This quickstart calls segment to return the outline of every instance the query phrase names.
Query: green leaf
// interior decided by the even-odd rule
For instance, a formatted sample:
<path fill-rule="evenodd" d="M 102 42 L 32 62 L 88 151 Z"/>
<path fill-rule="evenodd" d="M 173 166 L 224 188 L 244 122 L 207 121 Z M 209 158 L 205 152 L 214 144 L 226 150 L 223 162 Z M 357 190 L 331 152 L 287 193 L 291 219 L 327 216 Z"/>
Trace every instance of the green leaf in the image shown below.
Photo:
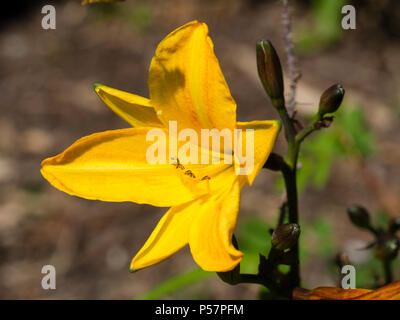
<path fill-rule="evenodd" d="M 375 143 L 373 134 L 368 127 L 365 120 L 364 114 L 362 109 L 356 107 L 350 108 L 346 105 L 339 113 L 339 120 L 340 128 L 339 126 L 341 141 L 342 145 L 348 154 L 352 155 L 356 155 L 357 153 L 363 157 L 367 157 L 373 155 L 375 147 L 374 148 Z"/>
<path fill-rule="evenodd" d="M 150 28 L 153 23 L 153 13 L 148 5 L 142 4 L 136 4 L 131 10 L 128 14 L 128 21 L 133 25 L 136 30 L 141 31 L 146 31 Z"/>
<path fill-rule="evenodd" d="M 325 218 L 320 217 L 312 223 L 312 227 L 317 235 L 318 241 L 317 251 L 318 250 L 320 256 L 328 258 L 332 255 L 333 249 L 333 234 L 332 225 L 331 221 Z"/>
<path fill-rule="evenodd" d="M 185 287 L 197 282 L 201 281 L 212 275 L 216 274 L 212 272 L 206 272 L 199 268 L 195 268 L 186 272 L 173 277 L 167 280 L 163 283 L 159 285 L 152 289 L 142 296 L 137 299 L 142 300 L 153 300 L 162 298 L 168 295 L 178 291 Z"/>
<path fill-rule="evenodd" d="M 375 225 L 384 229 L 386 229 L 388 225 L 390 220 L 390 216 L 385 212 L 383 211 L 378 211 L 375 216 L 376 216 L 375 221 Z"/>
<path fill-rule="evenodd" d="M 239 243 L 239 249 L 246 252 L 267 254 L 267 246 L 270 242 L 271 238 L 268 225 L 262 220 L 258 218 L 248 218 L 241 222 L 238 235 Z"/>
<path fill-rule="evenodd" d="M 260 253 L 266 255 L 270 246 L 271 238 L 268 225 L 262 220 L 258 218 L 248 218 L 243 221 L 241 221 L 238 230 L 239 231 L 237 235 L 238 237 L 239 249 L 245 254 L 240 264 L 241 272 L 244 273 L 257 273 L 258 270 L 259 256 Z"/>

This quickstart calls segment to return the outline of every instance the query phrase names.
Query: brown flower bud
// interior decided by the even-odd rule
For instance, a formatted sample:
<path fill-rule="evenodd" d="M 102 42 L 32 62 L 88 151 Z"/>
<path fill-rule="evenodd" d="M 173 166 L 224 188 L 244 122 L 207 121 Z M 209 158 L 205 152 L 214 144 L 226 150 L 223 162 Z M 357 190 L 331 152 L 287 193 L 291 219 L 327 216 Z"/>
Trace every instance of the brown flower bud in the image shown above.
<path fill-rule="evenodd" d="M 322 116 L 328 113 L 333 113 L 337 111 L 341 104 L 345 93 L 345 91 L 341 84 L 335 84 L 324 91 L 320 99 L 318 112 L 320 116 Z"/>
<path fill-rule="evenodd" d="M 277 250 L 283 251 L 284 250 L 289 249 L 294 246 L 297 242 L 300 234 L 300 228 L 298 224 L 284 224 L 279 226 L 273 231 L 271 242 L 273 247 Z"/>
<path fill-rule="evenodd" d="M 389 223 L 389 233 L 394 234 L 398 231 L 400 230 L 400 218 L 398 217 L 394 217 L 396 218 L 392 218 Z"/>
<path fill-rule="evenodd" d="M 374 249 L 374 253 L 377 258 L 381 260 L 392 260 L 396 258 L 398 253 L 400 244 L 398 239 L 393 236 L 387 235 L 382 237 L 379 239 L 377 244 Z"/>
<path fill-rule="evenodd" d="M 257 61 L 257 65 L 259 77 L 267 93 L 271 99 L 274 106 L 276 107 L 280 107 L 284 106 L 284 87 L 283 82 L 282 69 L 279 57 L 274 48 L 269 40 L 262 40 L 257 43 L 256 47 Z"/>
<path fill-rule="evenodd" d="M 347 210 L 348 215 L 352 223 L 356 226 L 360 228 L 371 230 L 370 217 L 368 211 L 363 207 L 356 205 L 350 206 Z"/>

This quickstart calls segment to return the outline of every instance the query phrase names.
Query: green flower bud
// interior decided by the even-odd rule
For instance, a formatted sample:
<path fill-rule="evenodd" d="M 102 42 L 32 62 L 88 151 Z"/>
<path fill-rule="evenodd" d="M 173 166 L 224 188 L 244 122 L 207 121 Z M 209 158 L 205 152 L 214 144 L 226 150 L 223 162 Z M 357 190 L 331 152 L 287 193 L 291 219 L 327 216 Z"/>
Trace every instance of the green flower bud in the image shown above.
<path fill-rule="evenodd" d="M 333 113 L 337 111 L 341 104 L 345 93 L 345 91 L 341 84 L 335 84 L 324 91 L 320 98 L 318 114 L 322 116 L 328 113 Z"/>
<path fill-rule="evenodd" d="M 256 49 L 257 61 L 257 65 L 259 77 L 267 93 L 271 99 L 274 106 L 276 107 L 280 107 L 284 105 L 284 87 L 283 82 L 282 69 L 279 57 L 275 50 L 270 41 L 266 40 L 262 40 L 257 42 Z"/>
<path fill-rule="evenodd" d="M 348 215 L 352 223 L 356 226 L 360 228 L 371 230 L 372 228 L 370 222 L 370 217 L 368 211 L 364 208 L 360 206 L 356 205 L 354 205 L 347 209 L 347 211 Z"/>
<path fill-rule="evenodd" d="M 385 236 L 380 239 L 374 249 L 374 253 L 377 258 L 381 260 L 392 260 L 396 258 L 399 250 L 399 241 L 396 237 L 392 236 Z"/>
<path fill-rule="evenodd" d="M 279 226 L 273 231 L 271 242 L 274 249 L 281 251 L 283 251 L 292 247 L 297 243 L 300 233 L 300 228 L 298 224 L 284 224 Z"/>

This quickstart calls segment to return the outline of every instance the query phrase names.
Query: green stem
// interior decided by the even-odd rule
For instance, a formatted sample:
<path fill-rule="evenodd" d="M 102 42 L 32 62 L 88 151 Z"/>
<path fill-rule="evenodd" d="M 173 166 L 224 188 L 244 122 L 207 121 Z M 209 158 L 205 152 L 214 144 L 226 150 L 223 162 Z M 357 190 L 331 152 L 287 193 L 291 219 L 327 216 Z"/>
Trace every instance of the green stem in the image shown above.
<path fill-rule="evenodd" d="M 300 143 L 310 134 L 316 130 L 314 123 L 305 128 L 297 135 L 296 140 L 299 144 Z"/>
<path fill-rule="evenodd" d="M 284 178 L 287 198 L 288 219 L 290 223 L 294 223 L 298 224 L 299 220 L 298 215 L 298 204 L 297 181 L 296 177 L 297 173 L 297 164 L 301 141 L 314 130 L 310 128 L 305 131 L 304 137 L 296 138 L 296 132 L 292 120 L 288 114 L 283 102 L 281 106 L 274 103 L 282 121 L 288 143 L 288 154 L 286 160 L 282 160 L 280 168 Z M 262 284 L 272 291 L 286 297 L 290 297 L 291 293 L 293 289 L 300 286 L 300 272 L 299 249 L 298 243 L 291 249 L 294 255 L 293 260 L 290 266 L 289 281 L 289 286 L 281 287 L 278 282 L 269 280 L 269 278 L 262 274 L 253 275 L 251 274 L 240 274 L 240 278 L 239 283 L 253 283 Z"/>
<path fill-rule="evenodd" d="M 287 167 L 282 171 L 283 173 L 286 188 L 289 223 L 294 223 L 298 224 L 299 221 L 298 216 L 298 195 L 297 190 L 296 167 L 297 163 L 298 151 L 294 150 L 293 155 L 295 158 L 291 159 L 294 169 Z M 295 255 L 293 265 L 292 263 L 289 276 L 292 288 L 300 286 L 300 275 L 299 252 L 299 247 L 298 242 L 292 249 Z"/>
<path fill-rule="evenodd" d="M 289 144 L 290 144 L 294 143 L 296 134 L 294 127 L 290 118 L 284 105 L 280 105 L 282 106 L 276 106 L 276 108 L 279 114 L 282 121 L 285 132 L 285 134 Z"/>
<path fill-rule="evenodd" d="M 297 181 L 296 177 L 297 175 L 297 164 L 300 146 L 302 139 L 298 140 L 296 137 L 296 130 L 284 104 L 275 106 L 280 116 L 285 132 L 286 138 L 288 142 L 288 147 L 287 166 L 283 166 L 282 171 L 284 178 L 287 197 L 287 203 L 289 219 L 289 223 L 294 223 L 298 224 L 298 204 Z M 299 250 L 298 242 L 292 249 L 295 255 L 293 264 L 291 265 L 290 274 L 289 274 L 291 286 L 293 288 L 300 286 L 300 273 Z M 305 136 L 312 132 L 310 128 L 307 132 Z"/>
<path fill-rule="evenodd" d="M 264 286 L 272 292 L 282 297 L 289 298 L 291 293 L 284 290 L 278 285 L 275 283 L 259 275 L 253 274 L 240 274 L 240 278 L 239 283 L 250 283 L 259 284 Z"/>
<path fill-rule="evenodd" d="M 312 120 L 310 124 L 298 133 L 295 139 L 298 144 L 302 144 L 300 143 L 309 135 L 313 132 L 317 130 L 316 124 L 324 118 L 318 113 L 316 117 Z"/>

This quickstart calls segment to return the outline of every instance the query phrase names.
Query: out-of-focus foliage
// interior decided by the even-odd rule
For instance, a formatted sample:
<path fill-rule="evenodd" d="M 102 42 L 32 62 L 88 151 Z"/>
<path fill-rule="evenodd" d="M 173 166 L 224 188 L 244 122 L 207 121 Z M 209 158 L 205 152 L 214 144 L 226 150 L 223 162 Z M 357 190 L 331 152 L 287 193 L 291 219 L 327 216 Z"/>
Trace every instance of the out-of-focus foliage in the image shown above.
<path fill-rule="evenodd" d="M 257 273 L 258 269 L 259 259 L 259 253 L 266 256 L 271 246 L 271 236 L 269 232 L 269 227 L 267 223 L 262 220 L 258 218 L 248 218 L 242 222 L 238 229 L 238 237 L 239 247 L 242 252 L 244 252 L 244 257 L 243 257 L 240 265 L 242 273 Z"/>
<path fill-rule="evenodd" d="M 350 261 L 352 265 L 354 265 L 357 271 L 356 276 L 356 287 L 369 288 L 376 288 L 380 280 L 383 284 L 383 271 L 382 262 L 375 258 L 371 251 L 367 259 L 361 263 L 355 263 Z M 398 270 L 400 270 L 400 259 L 398 258 L 392 261 L 392 268 L 394 272 L 394 278 L 398 278 L 400 275 Z M 332 264 L 330 268 L 332 276 L 338 276 L 338 269 Z M 361 248 L 358 250 L 369 250 L 367 249 Z"/>
<path fill-rule="evenodd" d="M 342 108 L 342 113 L 339 113 L 338 118 L 338 122 L 339 124 L 337 130 L 334 130 L 337 135 L 339 146 L 343 155 L 354 156 L 360 156 L 364 158 L 373 155 L 375 147 L 375 140 L 372 131 L 367 127 L 363 110 L 359 107 L 354 107 L 347 105 Z"/>
<path fill-rule="evenodd" d="M 168 295 L 174 294 L 183 288 L 195 283 L 203 280 L 212 275 L 215 275 L 215 273 L 207 272 L 199 268 L 196 268 L 177 275 L 168 279 L 164 282 L 149 291 L 138 299 L 147 300 L 153 300 L 163 298 Z"/>
<path fill-rule="evenodd" d="M 356 278 L 356 287 L 375 288 L 377 283 L 377 279 L 382 279 L 382 274 L 383 270 L 381 261 L 375 258 L 372 253 L 371 254 L 366 261 L 360 264 L 354 264 L 357 271 Z M 396 278 L 399 276 L 400 262 L 398 258 L 393 260 L 392 267 L 394 271 L 394 277 Z"/>
<path fill-rule="evenodd" d="M 115 4 L 111 5 L 104 3 L 96 3 L 95 5 L 88 7 L 89 12 L 93 17 L 94 19 L 98 20 L 106 19 L 110 19 L 122 17 L 123 13 L 119 5 Z"/>
<path fill-rule="evenodd" d="M 385 212 L 381 211 L 377 213 L 375 218 L 374 225 L 377 227 L 385 229 L 386 227 L 389 223 L 390 217 Z"/>
<path fill-rule="evenodd" d="M 139 32 L 144 32 L 148 30 L 153 24 L 153 14 L 152 7 L 143 1 L 144 2 L 138 2 L 132 5 L 113 4 L 103 3 L 97 3 L 94 5 L 89 7 L 90 12 L 96 20 L 99 19 L 117 19 L 124 22 L 132 27 Z"/>
<path fill-rule="evenodd" d="M 382 263 L 373 253 L 373 248 L 370 246 L 364 246 L 360 245 L 360 247 L 355 249 L 361 252 L 364 251 L 368 256 L 360 262 L 352 261 L 352 257 L 349 255 L 349 260 L 350 264 L 354 265 L 357 271 L 356 276 L 356 288 L 368 288 L 375 289 L 384 283 L 384 272 Z M 390 218 L 387 213 L 380 211 L 371 215 L 371 224 L 377 228 L 386 229 L 389 223 Z M 399 257 L 391 261 L 394 279 L 398 279 L 400 276 L 400 260 Z M 332 277 L 338 277 L 338 268 L 332 263 L 329 268 Z"/>
<path fill-rule="evenodd" d="M 130 22 L 136 30 L 140 31 L 144 31 L 148 30 L 151 26 L 153 22 L 153 15 L 150 7 L 144 3 L 143 4 L 139 4 L 134 6 L 127 15 L 128 22 Z"/>
<path fill-rule="evenodd" d="M 332 222 L 328 219 L 323 217 L 319 217 L 318 219 L 308 224 L 304 222 L 303 227 L 306 236 L 304 237 L 306 242 L 308 237 L 313 237 L 313 240 L 315 240 L 315 248 L 311 248 L 307 243 L 304 243 L 305 249 L 309 248 L 310 252 L 309 254 L 313 253 L 321 257 L 328 258 L 330 257 L 332 253 L 334 248 L 333 239 L 334 231 L 332 226 Z"/>
<path fill-rule="evenodd" d="M 342 33 L 341 22 L 342 15 L 341 13 L 341 9 L 347 2 L 343 0 L 314 0 L 311 4 L 312 19 L 310 24 L 307 24 L 304 29 L 298 32 L 295 41 L 298 47 L 297 48 L 300 52 L 305 54 L 314 52 L 324 48 L 333 44 L 340 39 Z"/>

